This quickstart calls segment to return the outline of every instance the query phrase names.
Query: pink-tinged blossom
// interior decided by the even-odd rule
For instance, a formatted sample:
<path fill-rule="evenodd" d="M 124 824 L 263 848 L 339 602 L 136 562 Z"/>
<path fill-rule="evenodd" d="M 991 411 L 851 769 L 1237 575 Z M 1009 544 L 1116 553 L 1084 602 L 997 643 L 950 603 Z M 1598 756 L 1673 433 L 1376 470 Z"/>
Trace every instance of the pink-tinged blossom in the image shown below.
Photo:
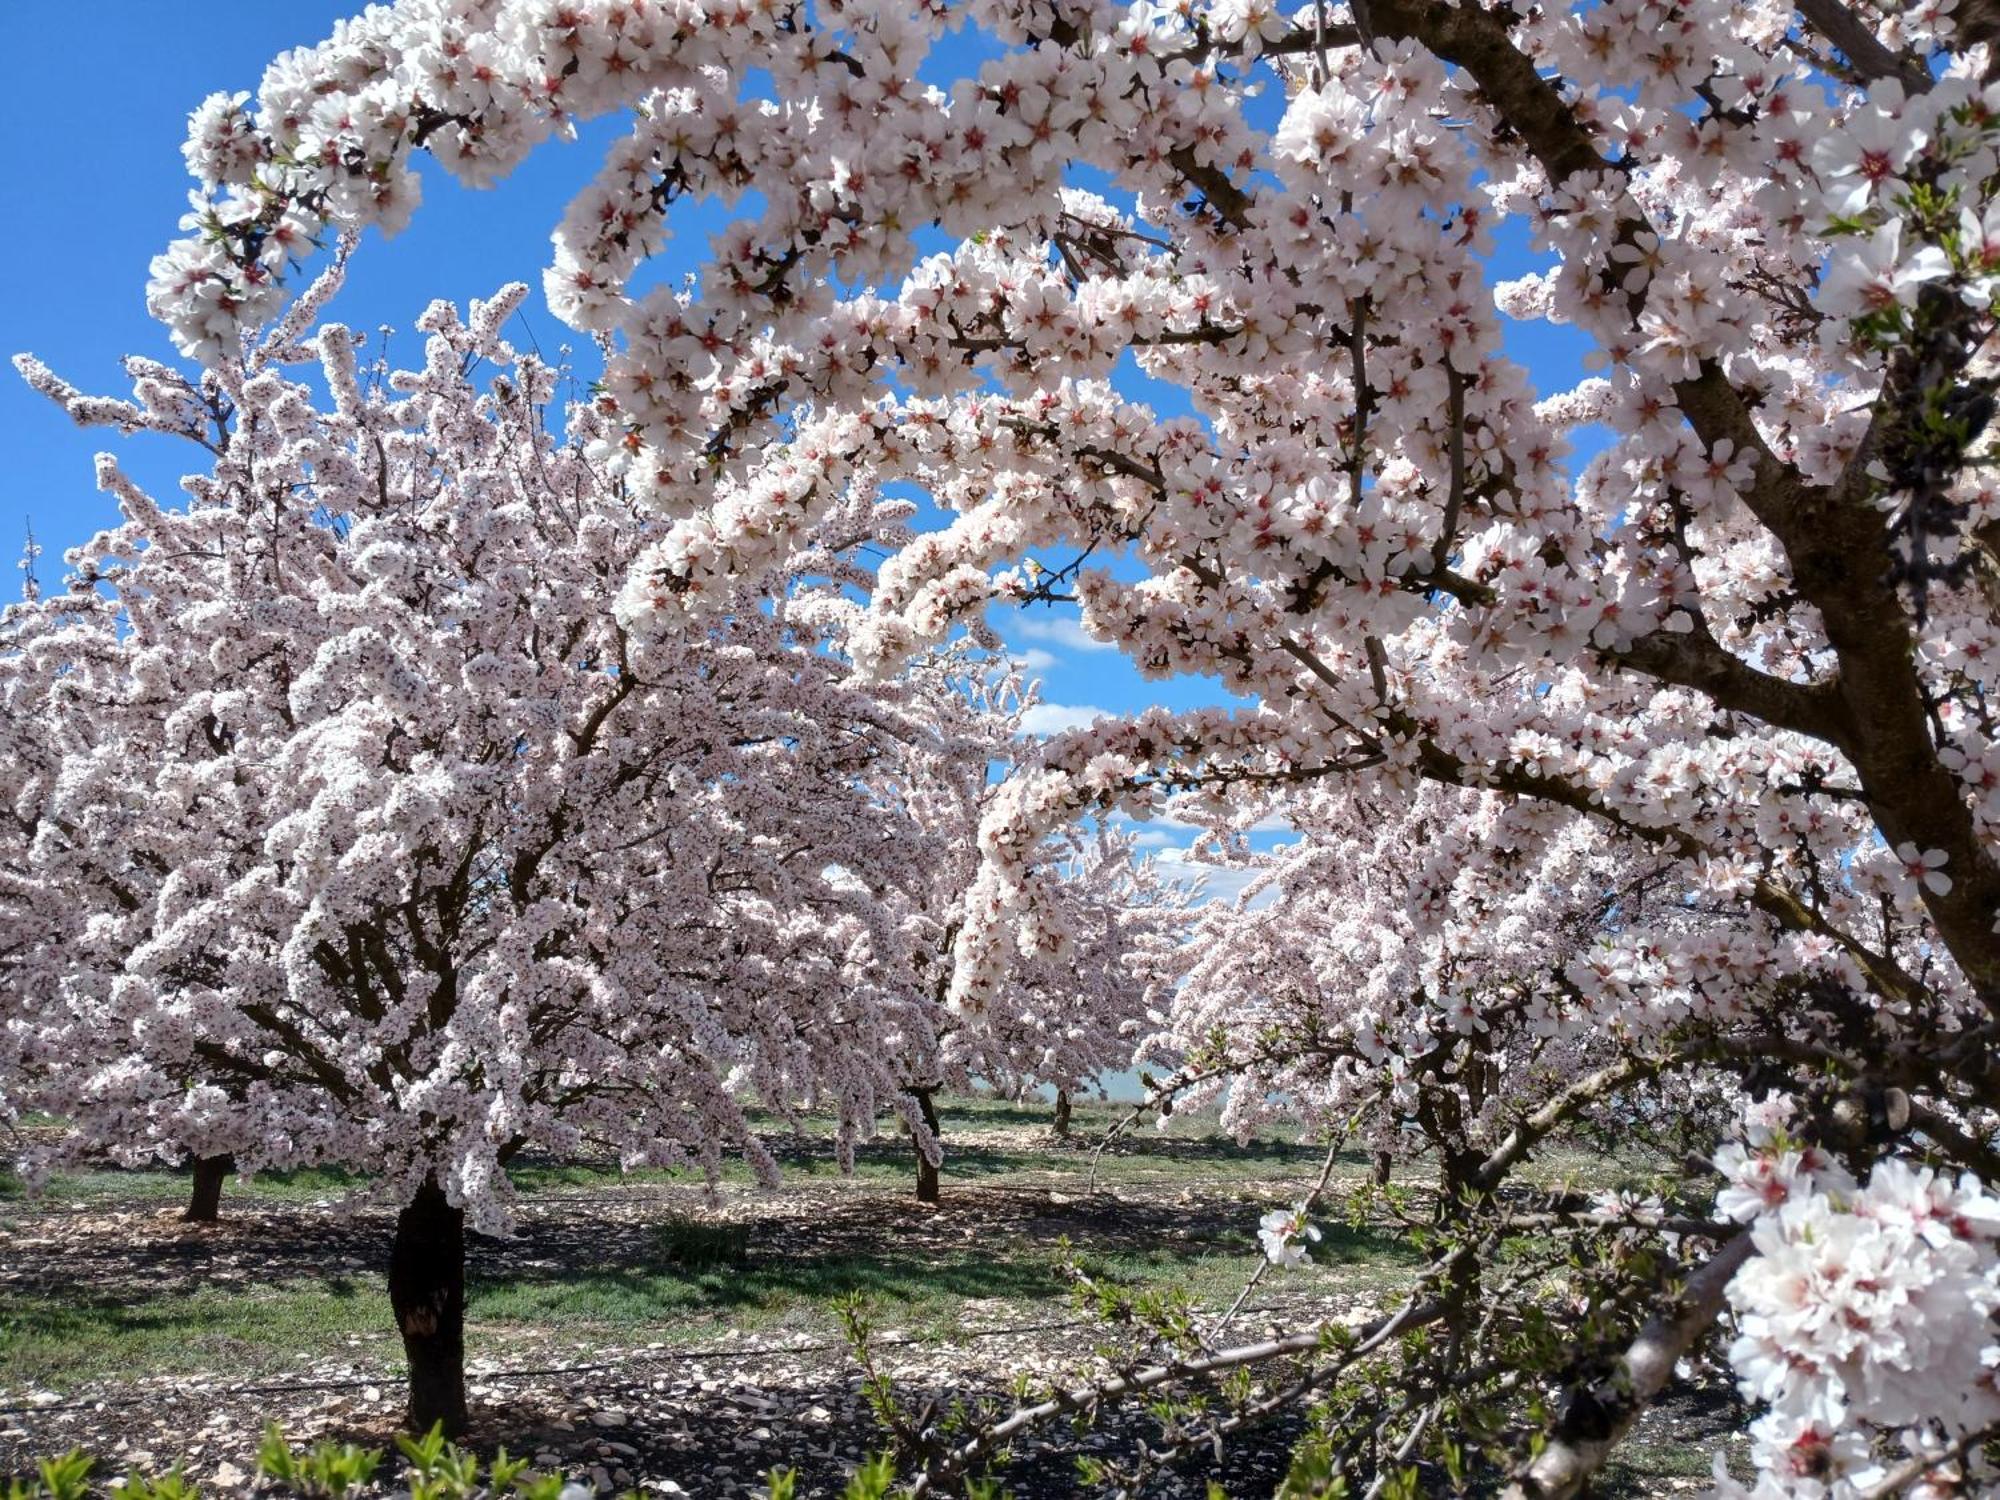
<path fill-rule="evenodd" d="M 1951 878 L 1942 871 L 1948 860 L 1947 852 L 1937 849 L 1919 851 L 1914 843 L 1906 842 L 1896 847 L 1896 856 L 1908 878 L 1936 895 L 1947 895 L 1951 888 Z"/>
<path fill-rule="evenodd" d="M 1842 129 L 1825 134 L 1814 145 L 1811 156 L 1813 168 L 1828 184 L 1827 208 L 1836 213 L 1853 215 L 1889 198 L 1900 184 L 1899 175 L 1928 141 L 1922 124 L 1873 108 L 1859 110 L 1846 120 Z"/>
<path fill-rule="evenodd" d="M 1927 1424 L 1946 1441 L 2000 1421 L 1993 1314 L 2000 1306 L 2000 1204 L 1970 1175 L 1955 1180 L 1899 1159 L 1882 1160 L 1860 1187 L 1830 1162 L 1817 1172 L 1802 1169 L 1791 1151 L 1776 1161 L 1761 1147 L 1744 1164 L 1742 1147 L 1724 1152 L 1737 1176 L 1785 1186 L 1754 1211 L 1740 1194 L 1725 1193 L 1717 1207 L 1749 1222 L 1756 1252 L 1728 1285 L 1739 1331 L 1729 1354 L 1745 1395 L 1771 1408 L 1755 1430 L 1762 1465 L 1782 1476 L 1802 1441 L 1826 1448 L 1811 1472 L 1834 1494 L 1862 1495 L 1882 1476 L 1853 1432 L 1857 1422 L 1888 1429 Z"/>
<path fill-rule="evenodd" d="M 1922 246 L 1907 256 L 1902 255 L 1900 222 L 1892 221 L 1875 230 L 1863 246 L 1835 252 L 1820 292 L 1819 306 L 1834 316 L 1859 316 L 1912 306 L 1922 286 L 1948 276 L 1950 268 L 1944 252 L 1936 246 Z"/>
<path fill-rule="evenodd" d="M 1294 1269 L 1307 1263 L 1310 1257 L 1310 1246 L 1321 1240 L 1321 1231 L 1307 1219 L 1308 1207 L 1302 1204 L 1290 1210 L 1279 1209 L 1268 1212 L 1260 1219 L 1258 1237 L 1266 1258 L 1272 1265 L 1285 1269 Z"/>

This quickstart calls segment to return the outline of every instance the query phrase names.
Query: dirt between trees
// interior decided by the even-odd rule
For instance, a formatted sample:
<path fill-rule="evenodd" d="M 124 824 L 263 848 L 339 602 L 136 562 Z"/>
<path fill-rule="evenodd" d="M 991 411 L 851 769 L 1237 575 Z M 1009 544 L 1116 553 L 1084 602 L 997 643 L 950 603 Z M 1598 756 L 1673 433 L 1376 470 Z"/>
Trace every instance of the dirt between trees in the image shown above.
<path fill-rule="evenodd" d="M 687 1179 L 626 1178 L 586 1163 L 526 1163 L 518 1234 L 505 1240 L 474 1236 L 468 1250 L 471 1447 L 506 1450 L 610 1492 L 760 1497 L 772 1465 L 797 1469 L 800 1497 L 838 1496 L 853 1465 L 886 1443 L 833 1307 L 856 1294 L 871 1308 L 875 1357 L 910 1408 L 961 1401 L 1011 1407 L 1014 1381 L 1077 1383 L 1131 1347 L 1074 1302 L 1073 1271 L 1132 1287 L 1180 1287 L 1209 1308 L 1225 1306 L 1255 1267 L 1255 1220 L 1318 1174 L 1319 1152 L 1296 1146 L 1143 1137 L 1096 1161 L 1035 1127 L 956 1128 L 940 1206 L 917 1204 L 906 1144 L 866 1148 L 852 1178 L 832 1173 L 824 1143 L 795 1148 L 775 1193 L 732 1180 L 714 1196 Z M 219 1224 L 183 1223 L 187 1175 L 101 1172 L 58 1180 L 46 1194 L 0 1196 L 0 1475 L 74 1446 L 100 1456 L 100 1477 L 179 1463 L 211 1493 L 250 1492 L 263 1424 L 275 1419 L 297 1447 L 327 1439 L 389 1449 L 403 1405 L 403 1371 L 382 1282 L 394 1215 L 348 1187 L 295 1180 L 226 1187 Z M 1231 1330 L 1245 1339 L 1327 1318 L 1360 1321 L 1400 1295 L 1417 1257 L 1393 1236 L 1329 1225 L 1327 1252 L 1314 1267 L 1267 1277 Z M 1142 1411 L 1120 1411 L 1088 1433 L 1054 1422 L 1019 1444 L 999 1472 L 1018 1500 L 1078 1494 L 1077 1456 L 1118 1457 L 1159 1430 Z M 1203 1497 L 1212 1479 L 1238 1500 L 1272 1493 L 1303 1421 L 1296 1413 L 1196 1455 L 1147 1494 Z M 1694 1488 L 1715 1423 L 1686 1402 L 1651 1421 L 1655 1465 L 1633 1495 Z"/>
<path fill-rule="evenodd" d="M 606 1489 L 694 1495 L 759 1495 L 774 1463 L 798 1469 L 801 1495 L 836 1495 L 853 1465 L 883 1443 L 850 1352 L 832 1330 L 740 1334 L 724 1328 L 698 1349 L 654 1341 L 594 1347 L 580 1360 L 561 1327 L 487 1329 L 474 1306 L 470 1335 L 501 1334 L 507 1358 L 473 1358 L 474 1447 L 504 1447 Z M 249 1488 L 262 1423 L 275 1419 L 298 1445 L 327 1438 L 387 1448 L 398 1428 L 402 1374 L 387 1347 L 362 1358 L 317 1358 L 283 1374 L 232 1379 L 225 1335 L 212 1373 L 93 1378 L 66 1389 L 13 1389 L 0 1403 L 0 1472 L 27 1469 L 34 1458 L 79 1445 L 116 1470 L 185 1461 L 190 1476 L 222 1490 Z M 217 1226 L 184 1225 L 172 1209 L 47 1209 L 0 1230 L 0 1288 L 36 1299 L 86 1294 L 143 1321 L 161 1302 L 307 1280 L 334 1287 L 378 1274 L 389 1215 L 252 1204 L 238 1198 Z M 1013 1190 L 964 1192 L 936 1211 L 884 1194 L 821 1192 L 764 1202 L 742 1246 L 739 1271 L 784 1239 L 809 1234 L 821 1259 L 854 1259 L 892 1242 L 897 1257 L 945 1259 L 976 1239 L 1030 1232 L 1088 1247 L 1143 1239 L 1169 1217 L 1185 1233 L 1188 1206 Z M 914 1406 L 930 1398 L 1002 1401 L 1016 1374 L 1073 1380 L 1092 1366 L 1081 1354 L 1101 1332 L 1052 1288 L 1042 1303 L 966 1298 L 952 1327 L 898 1328 L 893 1305 L 878 1308 L 877 1359 Z M 644 1264 L 663 1208 L 701 1195 L 671 1191 L 633 1202 L 535 1202 L 515 1240 L 478 1240 L 469 1255 L 475 1283 Z M 1126 1417 L 1076 1443 L 1062 1426 L 1018 1449 L 1007 1483 L 1021 1499 L 1075 1493 L 1075 1452 L 1112 1453 L 1148 1428 Z M 1286 1422 L 1231 1447 L 1220 1470 L 1205 1453 L 1173 1492 L 1201 1495 L 1211 1477 L 1243 1494 L 1268 1493 L 1282 1471 L 1297 1424 Z M 744 1223 L 747 1204 L 729 1205 L 697 1223 Z M 1337 1313 L 1343 1298 L 1313 1299 Z"/>

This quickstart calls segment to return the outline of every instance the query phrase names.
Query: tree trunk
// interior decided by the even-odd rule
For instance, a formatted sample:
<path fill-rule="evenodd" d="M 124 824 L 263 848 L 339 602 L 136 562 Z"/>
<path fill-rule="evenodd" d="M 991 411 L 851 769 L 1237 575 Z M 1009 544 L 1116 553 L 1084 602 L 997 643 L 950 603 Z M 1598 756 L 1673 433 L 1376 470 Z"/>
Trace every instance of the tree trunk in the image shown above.
<path fill-rule="evenodd" d="M 1373 1168 L 1373 1182 L 1379 1186 L 1387 1186 L 1391 1181 L 1393 1157 L 1389 1151 L 1378 1151 L 1374 1153 Z"/>
<path fill-rule="evenodd" d="M 1060 1089 L 1056 1093 L 1053 1124 L 1054 1133 L 1060 1139 L 1067 1140 L 1070 1134 L 1072 1101 L 1068 1091 Z"/>
<path fill-rule="evenodd" d="M 920 1202 L 937 1203 L 940 1199 L 939 1169 L 919 1147 L 917 1151 L 917 1197 Z M 932 1097 L 932 1091 L 927 1088 L 913 1088 L 909 1092 L 916 1102 L 922 1121 L 935 1140 L 941 1138 L 941 1128 Z"/>
<path fill-rule="evenodd" d="M 409 1365 L 408 1422 L 412 1431 L 421 1434 L 440 1423 L 447 1437 L 462 1436 L 468 1423 L 464 1373 L 464 1210 L 451 1206 L 435 1180 L 427 1180 L 399 1215 L 389 1270 L 390 1299 Z"/>
<path fill-rule="evenodd" d="M 234 1170 L 234 1158 L 228 1155 L 197 1156 L 193 1164 L 192 1188 L 189 1203 L 183 1215 L 185 1221 L 212 1224 L 218 1220 L 220 1197 L 225 1180 Z"/>

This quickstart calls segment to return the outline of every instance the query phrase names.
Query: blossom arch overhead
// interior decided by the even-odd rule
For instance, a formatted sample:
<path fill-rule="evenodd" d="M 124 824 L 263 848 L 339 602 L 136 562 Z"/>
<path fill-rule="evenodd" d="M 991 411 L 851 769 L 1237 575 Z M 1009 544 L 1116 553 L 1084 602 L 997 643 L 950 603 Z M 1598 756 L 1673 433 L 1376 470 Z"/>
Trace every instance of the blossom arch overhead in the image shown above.
<path fill-rule="evenodd" d="M 775 5 L 723 0 L 405 0 L 276 63 L 256 96 L 214 97 L 196 114 L 187 156 L 203 187 L 195 229 L 156 263 L 151 302 L 187 351 L 214 360 L 268 311 L 287 262 L 325 226 L 395 228 L 415 205 L 414 150 L 483 185 L 584 116 L 630 109 L 634 122 L 558 227 L 545 289 L 559 316 L 611 339 L 601 456 L 673 524 L 627 581 L 622 616 L 639 632 L 669 630 L 805 551 L 831 508 L 892 479 L 925 486 L 950 519 L 910 536 L 876 574 L 852 649 L 882 672 L 998 603 L 1046 597 L 1073 576 L 1084 625 L 1153 673 L 1211 673 L 1258 707 L 1102 723 L 1065 735 L 990 810 L 952 998 L 976 1009 L 1021 943 L 1043 944 L 1034 873 L 1046 830 L 1083 812 L 1190 795 L 1241 822 L 1303 784 L 1445 785 L 1503 796 L 1656 859 L 1713 921 L 1608 940 L 1633 961 L 1581 962 L 1562 1003 L 1652 1049 L 1702 1048 L 1746 1092 L 1731 1180 L 1785 1182 L 1746 1233 L 1688 1242 L 1683 1300 L 1660 1299 L 1632 1335 L 1611 1427 L 1618 1431 L 1730 1301 L 1754 1317 L 1782 1247 L 1833 1243 L 1796 1219 L 1900 1203 L 1952 1286 L 1993 1286 L 1988 1180 L 2000 993 L 2000 754 L 1990 710 L 2000 543 L 1988 455 L 2000 117 L 1982 11 L 1644 0 L 1538 8 L 1401 0 L 1276 10 L 1260 4 Z M 1876 1437 L 1910 1418 L 1831 1354 L 1802 1349 L 1771 1388 L 1758 1459 L 1769 1493 L 1865 1493 L 1894 1477 Z M 697 292 L 627 291 L 684 195 L 752 190 L 764 204 L 721 236 Z M 1982 1373 L 1916 1412 L 1914 1480 L 1958 1461 L 1992 1417 Z M 1503 351 L 1505 318 L 1559 322 L 1588 336 L 1597 371 L 1555 391 Z M 1563 1416 L 1517 1479 L 1527 1494 L 1575 1494 L 1606 1449 Z M 1120 388 L 1120 361 L 1180 390 L 1191 414 L 1164 419 Z M 1038 554 L 1126 549 L 1141 575 L 1034 567 Z M 1492 236 L 1525 226 L 1539 267 L 1496 285 Z M 1963 1336 L 1987 1344 L 1985 1291 L 1947 1298 Z M 957 71 L 945 37 L 966 22 L 998 53 Z M 1569 446 L 1581 427 L 1609 437 L 1586 459 Z"/>

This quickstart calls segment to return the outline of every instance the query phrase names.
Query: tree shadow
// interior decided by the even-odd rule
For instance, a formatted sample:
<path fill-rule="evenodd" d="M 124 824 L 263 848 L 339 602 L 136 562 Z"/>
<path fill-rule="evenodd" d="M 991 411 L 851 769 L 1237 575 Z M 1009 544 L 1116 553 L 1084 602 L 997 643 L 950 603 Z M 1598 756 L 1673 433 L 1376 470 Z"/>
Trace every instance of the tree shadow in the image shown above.
<path fill-rule="evenodd" d="M 1106 1148 L 1106 1155 L 1157 1159 L 1177 1162 L 1194 1161 L 1221 1165 L 1256 1162 L 1285 1165 L 1316 1166 L 1324 1161 L 1326 1153 L 1324 1145 L 1253 1137 L 1240 1141 L 1228 1136 L 1201 1137 L 1135 1133 L 1122 1136 Z M 1366 1152 L 1351 1150 L 1336 1153 L 1336 1162 L 1365 1167 L 1371 1159 Z M 1082 1149 L 1095 1149 L 1094 1143 L 1085 1141 Z"/>
<path fill-rule="evenodd" d="M 388 1216 L 382 1212 L 336 1217 L 282 1207 L 257 1211 L 241 1205 L 215 1225 L 192 1225 L 163 1214 L 64 1215 L 29 1244 L 12 1245 L 0 1273 L 0 1294 L 71 1299 L 81 1296 L 131 1302 L 237 1288 L 249 1289 L 303 1277 L 330 1284 L 374 1271 L 385 1262 L 390 1228 Z"/>
<path fill-rule="evenodd" d="M 1064 1244 L 1090 1274 L 1115 1280 L 1164 1278 L 1199 1260 L 1239 1258 L 1247 1268 L 1256 1251 L 1255 1225 L 1238 1204 L 1193 1199 L 1174 1203 L 1001 1189 L 963 1194 L 937 1209 L 877 1194 L 821 1204 L 804 1215 L 777 1204 L 770 1214 L 730 1220 L 540 1221 L 514 1240 L 479 1244 L 471 1252 L 470 1314 L 477 1320 L 534 1322 L 569 1317 L 642 1325 L 688 1315 L 778 1311 L 862 1294 L 894 1316 L 949 1315 L 961 1300 L 1047 1301 L 1068 1290 L 1058 1246 Z M 1415 1264 L 1421 1256 L 1393 1234 L 1330 1224 L 1318 1249 L 1322 1263 Z"/>

